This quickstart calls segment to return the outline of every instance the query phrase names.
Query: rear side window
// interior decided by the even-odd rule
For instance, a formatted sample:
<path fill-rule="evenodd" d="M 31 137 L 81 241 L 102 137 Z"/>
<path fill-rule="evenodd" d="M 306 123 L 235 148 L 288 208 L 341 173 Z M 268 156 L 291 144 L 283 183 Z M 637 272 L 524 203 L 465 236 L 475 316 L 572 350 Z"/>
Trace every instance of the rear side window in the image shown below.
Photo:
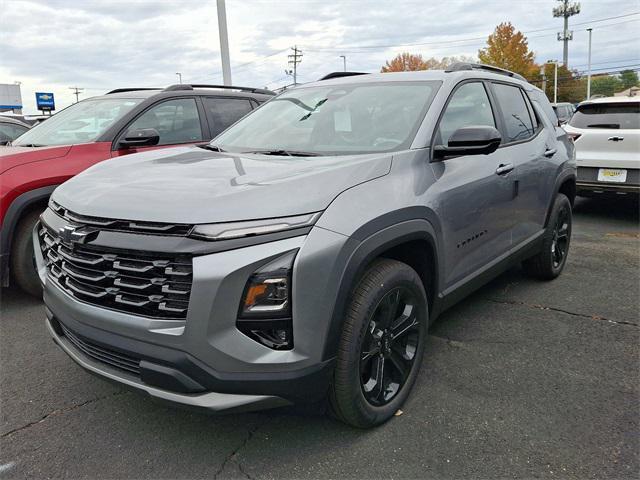
<path fill-rule="evenodd" d="M 525 140 L 533 136 L 535 129 L 526 103 L 521 89 L 517 87 L 503 84 L 495 83 L 493 88 L 501 109 L 504 126 L 506 132 L 502 143 L 507 143 Z"/>
<path fill-rule="evenodd" d="M 252 110 L 251 102 L 247 99 L 229 98 L 218 98 L 206 97 L 204 101 L 206 113 L 212 132 L 212 137 L 216 136 Z"/>
<path fill-rule="evenodd" d="M 487 93 L 483 84 L 479 82 L 472 82 L 463 85 L 457 89 L 451 98 L 441 119 L 436 142 L 442 145 L 447 145 L 450 137 L 457 129 L 467 126 L 487 126 L 496 127 L 493 113 Z"/>
<path fill-rule="evenodd" d="M 128 130 L 153 128 L 159 132 L 160 138 L 158 145 L 164 145 L 186 143 L 202 141 L 203 139 L 200 121 L 195 101 L 192 97 L 185 99 L 177 99 L 165 101 L 152 107 L 139 117 L 129 126 Z"/>
<path fill-rule="evenodd" d="M 611 103 L 609 104 L 603 103 L 580 105 L 569 123 L 572 127 L 581 128 L 628 129 L 640 129 L 640 102 L 634 103 Z"/>
<path fill-rule="evenodd" d="M 25 127 L 18 125 L 7 123 L 0 122 L 0 142 L 5 142 L 10 141 L 15 139 L 24 133 L 29 129 Z"/>

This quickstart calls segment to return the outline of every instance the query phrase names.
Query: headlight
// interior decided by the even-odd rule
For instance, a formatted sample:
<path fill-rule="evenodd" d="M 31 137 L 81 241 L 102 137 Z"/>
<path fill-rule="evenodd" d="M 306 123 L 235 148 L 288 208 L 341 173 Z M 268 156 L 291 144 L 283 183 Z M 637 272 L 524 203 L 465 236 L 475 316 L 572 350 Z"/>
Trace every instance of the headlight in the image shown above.
<path fill-rule="evenodd" d="M 273 233 L 311 226 L 315 223 L 320 216 L 321 212 L 307 214 L 294 216 L 269 219 L 223 223 L 196 225 L 192 231 L 191 236 L 213 241 L 222 240 Z"/>
<path fill-rule="evenodd" d="M 291 279 L 291 270 L 297 250 L 293 250 L 281 256 L 255 272 L 249 279 L 245 288 L 240 313 L 240 317 L 251 318 L 263 317 L 276 318 L 289 317 L 291 313 L 290 295 Z"/>
<path fill-rule="evenodd" d="M 237 321 L 237 328 L 252 339 L 270 348 L 280 350 L 293 348 L 293 337 L 291 311 L 291 283 L 293 262 L 298 249 L 286 253 L 254 272 L 246 284 L 239 309 L 239 317 Z"/>

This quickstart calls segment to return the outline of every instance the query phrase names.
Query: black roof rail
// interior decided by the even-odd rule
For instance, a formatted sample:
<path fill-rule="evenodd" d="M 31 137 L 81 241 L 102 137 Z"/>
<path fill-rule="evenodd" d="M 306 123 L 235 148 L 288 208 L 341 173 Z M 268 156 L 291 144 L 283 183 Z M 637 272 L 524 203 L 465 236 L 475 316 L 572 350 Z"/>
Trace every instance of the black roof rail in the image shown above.
<path fill-rule="evenodd" d="M 456 62 L 449 66 L 445 71 L 446 72 L 467 71 L 476 69 L 479 70 L 485 70 L 489 72 L 494 73 L 505 75 L 526 82 L 527 80 L 521 75 L 508 70 L 497 67 L 490 65 L 476 63 Z"/>
<path fill-rule="evenodd" d="M 140 87 L 142 88 L 120 88 L 112 90 L 106 93 L 107 95 L 110 94 L 128 92 L 136 91 L 149 90 L 162 90 L 162 88 L 144 87 Z"/>
<path fill-rule="evenodd" d="M 242 91 L 246 92 L 262 94 L 269 95 L 276 95 L 273 91 L 265 89 L 250 87 L 244 87 L 223 85 L 203 84 L 175 84 L 167 87 L 162 91 L 177 91 L 192 90 L 196 88 L 204 88 L 225 89 Z"/>
<path fill-rule="evenodd" d="M 350 72 L 339 71 L 335 72 L 332 72 L 324 76 L 317 81 L 320 81 L 327 80 L 331 79 L 352 76 L 365 75 L 368 73 L 366 72 Z"/>

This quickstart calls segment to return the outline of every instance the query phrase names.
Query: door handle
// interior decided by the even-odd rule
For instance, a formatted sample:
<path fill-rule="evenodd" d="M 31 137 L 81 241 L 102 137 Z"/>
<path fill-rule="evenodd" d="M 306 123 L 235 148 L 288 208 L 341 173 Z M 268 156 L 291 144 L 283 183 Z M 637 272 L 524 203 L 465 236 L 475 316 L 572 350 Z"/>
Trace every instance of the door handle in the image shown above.
<path fill-rule="evenodd" d="M 624 137 L 620 136 L 613 136 L 608 138 L 608 141 L 615 141 L 613 142 L 623 141 L 624 139 Z"/>
<path fill-rule="evenodd" d="M 557 152 L 557 149 L 555 148 L 551 149 L 547 149 L 544 153 L 545 158 L 546 157 L 550 157 L 554 156 Z"/>
<path fill-rule="evenodd" d="M 510 164 L 500 164 L 496 170 L 495 173 L 499 175 L 505 175 L 512 171 L 514 169 L 514 165 L 509 163 Z"/>

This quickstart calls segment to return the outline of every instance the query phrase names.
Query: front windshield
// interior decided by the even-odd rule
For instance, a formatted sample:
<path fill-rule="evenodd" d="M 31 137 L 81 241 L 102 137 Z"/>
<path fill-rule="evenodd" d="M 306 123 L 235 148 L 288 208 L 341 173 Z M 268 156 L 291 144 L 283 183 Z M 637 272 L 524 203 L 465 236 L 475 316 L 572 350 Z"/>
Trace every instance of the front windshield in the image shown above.
<path fill-rule="evenodd" d="M 93 142 L 97 139 L 104 131 L 136 105 L 143 100 L 139 98 L 100 98 L 98 99 L 88 99 L 71 106 L 54 115 L 31 129 L 12 142 L 13 146 L 41 146 L 64 145 Z"/>
<path fill-rule="evenodd" d="M 211 143 L 222 150 L 234 152 L 283 152 L 328 155 L 396 151 L 409 147 L 440 82 L 423 81 L 419 82 L 382 82 L 299 88 L 283 93 L 243 119 L 214 139 Z"/>

